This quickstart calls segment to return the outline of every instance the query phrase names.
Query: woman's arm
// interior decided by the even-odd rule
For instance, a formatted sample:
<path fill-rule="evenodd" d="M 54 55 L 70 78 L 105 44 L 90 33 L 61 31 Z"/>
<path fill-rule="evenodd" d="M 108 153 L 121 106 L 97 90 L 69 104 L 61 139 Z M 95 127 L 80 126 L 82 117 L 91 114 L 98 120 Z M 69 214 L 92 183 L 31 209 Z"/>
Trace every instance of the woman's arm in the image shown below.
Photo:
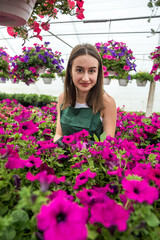
<path fill-rule="evenodd" d="M 110 135 L 111 137 L 115 137 L 116 126 L 117 116 L 117 111 L 116 104 L 113 98 L 107 94 L 105 92 L 104 95 L 104 109 L 102 111 L 102 115 L 101 115 L 103 119 L 103 130 L 106 134 L 108 136 Z"/>
<path fill-rule="evenodd" d="M 56 130 L 54 138 L 54 143 L 56 141 L 63 136 L 60 122 L 60 107 L 63 101 L 63 93 L 59 96 L 58 100 L 57 109 L 57 121 Z"/>

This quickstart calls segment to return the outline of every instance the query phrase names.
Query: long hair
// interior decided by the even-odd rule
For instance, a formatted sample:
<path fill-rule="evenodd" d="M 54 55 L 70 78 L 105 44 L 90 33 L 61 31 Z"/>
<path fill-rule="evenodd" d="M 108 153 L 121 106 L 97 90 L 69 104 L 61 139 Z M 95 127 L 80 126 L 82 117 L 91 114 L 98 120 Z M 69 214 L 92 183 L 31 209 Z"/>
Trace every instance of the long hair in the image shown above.
<path fill-rule="evenodd" d="M 103 85 L 103 66 L 101 57 L 97 50 L 93 45 L 89 44 L 85 43 L 87 44 L 80 44 L 74 47 L 71 52 L 68 62 L 67 66 L 66 71 L 64 86 L 64 93 L 62 109 L 64 109 L 70 105 L 74 107 L 76 102 L 76 89 L 71 77 L 72 66 L 74 59 L 80 56 L 85 55 L 90 55 L 97 59 L 99 64 L 98 71 L 97 81 L 95 85 L 89 92 L 87 96 L 86 103 L 89 107 L 93 109 L 93 113 L 96 113 L 104 108 L 103 101 L 103 92 L 104 94 Z"/>

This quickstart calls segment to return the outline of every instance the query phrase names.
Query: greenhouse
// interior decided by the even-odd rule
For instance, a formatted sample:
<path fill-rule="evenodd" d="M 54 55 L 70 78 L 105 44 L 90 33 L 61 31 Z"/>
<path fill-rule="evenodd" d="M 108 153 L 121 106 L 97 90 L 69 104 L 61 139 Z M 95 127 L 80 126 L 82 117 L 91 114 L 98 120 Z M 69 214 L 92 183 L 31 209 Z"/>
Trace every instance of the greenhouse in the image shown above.
<path fill-rule="evenodd" d="M 160 0 L 137 0 L 133 1 L 117 0 L 0 0 L 0 157 L 0 240 L 160 240 L 160 234 Z"/>

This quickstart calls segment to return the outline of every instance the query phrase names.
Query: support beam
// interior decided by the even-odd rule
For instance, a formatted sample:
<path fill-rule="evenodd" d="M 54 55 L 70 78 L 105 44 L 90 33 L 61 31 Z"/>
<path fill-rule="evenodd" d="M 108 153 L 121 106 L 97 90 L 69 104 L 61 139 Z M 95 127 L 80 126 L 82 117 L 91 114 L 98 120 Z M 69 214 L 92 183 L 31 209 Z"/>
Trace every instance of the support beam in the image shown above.
<path fill-rule="evenodd" d="M 154 100 L 155 89 L 156 85 L 156 81 L 151 81 L 150 84 L 149 92 L 147 106 L 146 113 L 146 117 L 148 117 L 152 115 L 153 106 Z"/>

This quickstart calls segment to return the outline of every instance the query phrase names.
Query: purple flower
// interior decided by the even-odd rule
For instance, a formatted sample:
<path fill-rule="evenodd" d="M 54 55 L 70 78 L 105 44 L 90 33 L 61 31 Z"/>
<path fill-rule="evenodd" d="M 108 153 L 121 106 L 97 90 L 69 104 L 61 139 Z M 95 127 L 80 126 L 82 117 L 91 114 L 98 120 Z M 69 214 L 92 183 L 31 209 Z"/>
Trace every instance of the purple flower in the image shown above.
<path fill-rule="evenodd" d="M 141 203 L 144 202 L 148 202 L 146 203 L 151 204 L 158 199 L 159 196 L 157 188 L 149 186 L 148 182 L 145 180 L 140 181 L 136 180 L 128 180 L 124 178 L 122 181 L 122 185 L 125 190 L 125 194 L 127 197 L 128 198 L 137 201 Z"/>
<path fill-rule="evenodd" d="M 88 181 L 89 178 L 94 178 L 97 174 L 96 173 L 92 173 L 89 168 L 84 172 L 80 173 L 76 178 L 76 182 L 74 187 L 72 188 L 76 189 L 80 188 L 78 187 L 84 184 Z"/>
<path fill-rule="evenodd" d="M 40 210 L 40 212 L 37 216 L 37 224 L 39 229 L 44 232 L 44 240 L 48 240 L 52 239 L 59 240 L 86 240 L 87 238 L 87 230 L 86 226 L 85 226 L 88 215 L 87 209 L 81 207 L 76 203 L 71 202 L 71 201 L 66 199 L 63 195 L 59 194 L 58 195 L 58 196 L 51 201 L 48 205 L 43 205 Z"/>
<path fill-rule="evenodd" d="M 107 228 L 111 227 L 112 226 L 116 226 L 118 229 L 118 231 L 125 231 L 127 228 L 127 221 L 129 217 L 129 215 L 128 211 L 124 209 L 121 205 L 117 204 L 114 200 L 110 199 L 109 199 L 104 203 L 98 203 L 94 205 L 93 206 L 91 209 L 91 216 L 90 221 L 92 224 L 95 223 L 101 223 Z"/>

